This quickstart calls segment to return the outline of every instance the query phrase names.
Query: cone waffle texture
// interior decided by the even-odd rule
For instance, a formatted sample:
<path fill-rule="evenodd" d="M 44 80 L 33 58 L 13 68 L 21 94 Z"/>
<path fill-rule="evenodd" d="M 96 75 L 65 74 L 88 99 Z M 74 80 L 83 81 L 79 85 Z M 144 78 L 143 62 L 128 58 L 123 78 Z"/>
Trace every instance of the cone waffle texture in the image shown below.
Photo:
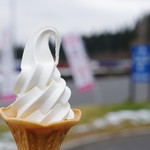
<path fill-rule="evenodd" d="M 0 113 L 2 117 L 8 125 L 13 135 L 17 145 L 18 149 L 19 150 L 59 150 L 60 147 L 67 133 L 71 127 L 77 123 L 80 119 L 81 115 L 81 111 L 77 109 L 75 109 L 73 110 L 75 114 L 75 118 L 54 123 L 48 124 L 42 124 L 34 122 L 28 121 L 22 119 L 18 119 L 16 118 L 14 113 L 12 113 L 11 108 L 11 106 L 8 106 L 10 107 L 0 109 Z"/>

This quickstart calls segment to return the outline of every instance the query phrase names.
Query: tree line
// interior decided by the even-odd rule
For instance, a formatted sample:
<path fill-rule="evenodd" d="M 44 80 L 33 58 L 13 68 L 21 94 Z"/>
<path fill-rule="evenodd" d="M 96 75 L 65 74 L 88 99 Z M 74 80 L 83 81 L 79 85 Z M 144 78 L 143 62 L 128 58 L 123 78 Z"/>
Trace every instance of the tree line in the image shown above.
<path fill-rule="evenodd" d="M 106 53 L 106 52 L 110 54 L 116 54 L 122 52 L 124 52 L 129 53 L 131 45 L 137 41 L 142 43 L 142 42 L 146 43 L 150 43 L 150 15 L 147 15 L 142 18 L 138 20 L 134 28 L 130 29 L 131 28 L 125 28 L 115 33 L 107 32 L 105 32 L 101 34 L 94 34 L 90 36 L 87 36 L 83 35 L 82 38 L 88 54 L 89 54 L 90 57 L 101 54 Z M 24 48 L 21 46 L 15 46 L 14 50 L 15 52 L 15 58 L 17 59 L 21 59 L 23 51 Z M 66 59 L 62 45 L 61 44 L 60 51 L 60 59 L 61 61 L 65 61 Z M 54 46 L 50 41 L 49 44 L 53 54 L 54 54 Z M 143 39 L 145 40 L 140 40 Z"/>

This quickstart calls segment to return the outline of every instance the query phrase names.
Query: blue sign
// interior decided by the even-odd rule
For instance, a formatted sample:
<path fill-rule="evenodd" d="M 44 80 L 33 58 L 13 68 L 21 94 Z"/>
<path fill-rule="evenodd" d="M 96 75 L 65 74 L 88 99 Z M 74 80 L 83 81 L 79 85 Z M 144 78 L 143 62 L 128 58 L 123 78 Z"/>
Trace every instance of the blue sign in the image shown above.
<path fill-rule="evenodd" d="M 132 47 L 132 80 L 136 82 L 149 82 L 150 80 L 150 45 L 137 45 Z"/>

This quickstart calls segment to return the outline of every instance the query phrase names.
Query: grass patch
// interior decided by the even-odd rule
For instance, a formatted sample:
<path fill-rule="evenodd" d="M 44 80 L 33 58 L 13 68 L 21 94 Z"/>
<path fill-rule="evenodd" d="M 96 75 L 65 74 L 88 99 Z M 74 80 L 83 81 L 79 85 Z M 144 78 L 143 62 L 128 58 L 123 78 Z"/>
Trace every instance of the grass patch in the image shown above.
<path fill-rule="evenodd" d="M 122 110 L 133 110 L 146 109 L 150 109 L 150 102 L 146 102 L 138 103 L 128 101 L 126 102 L 117 104 L 105 105 L 90 105 L 78 107 L 81 109 L 82 113 L 82 117 L 80 122 L 81 124 L 84 123 L 89 123 L 98 118 L 102 117 L 108 113 L 110 112 L 114 112 Z"/>
<path fill-rule="evenodd" d="M 0 134 L 2 134 L 4 132 L 9 131 L 9 130 L 8 126 L 4 123 L 0 123 Z"/>

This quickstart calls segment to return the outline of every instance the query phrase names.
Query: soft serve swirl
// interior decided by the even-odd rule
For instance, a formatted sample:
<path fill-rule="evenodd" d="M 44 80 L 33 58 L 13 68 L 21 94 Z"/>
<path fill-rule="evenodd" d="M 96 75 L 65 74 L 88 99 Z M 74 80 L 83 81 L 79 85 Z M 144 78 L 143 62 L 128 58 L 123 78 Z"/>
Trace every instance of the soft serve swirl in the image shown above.
<path fill-rule="evenodd" d="M 45 124 L 48 123 L 59 121 L 66 119 L 74 119 L 74 114 L 72 110 L 68 101 L 71 95 L 70 89 L 66 86 L 66 82 L 62 79 L 59 71 L 56 66 L 57 66 L 59 57 L 60 39 L 59 34 L 57 30 L 51 27 L 43 27 L 36 32 L 29 40 L 26 45 L 23 55 L 21 66 L 21 72 L 15 85 L 14 90 L 17 96 L 16 101 L 12 105 L 12 110 L 16 113 L 16 117 L 28 120 L 30 120 Z M 49 48 L 48 42 L 50 35 L 55 37 L 55 61 Z"/>

